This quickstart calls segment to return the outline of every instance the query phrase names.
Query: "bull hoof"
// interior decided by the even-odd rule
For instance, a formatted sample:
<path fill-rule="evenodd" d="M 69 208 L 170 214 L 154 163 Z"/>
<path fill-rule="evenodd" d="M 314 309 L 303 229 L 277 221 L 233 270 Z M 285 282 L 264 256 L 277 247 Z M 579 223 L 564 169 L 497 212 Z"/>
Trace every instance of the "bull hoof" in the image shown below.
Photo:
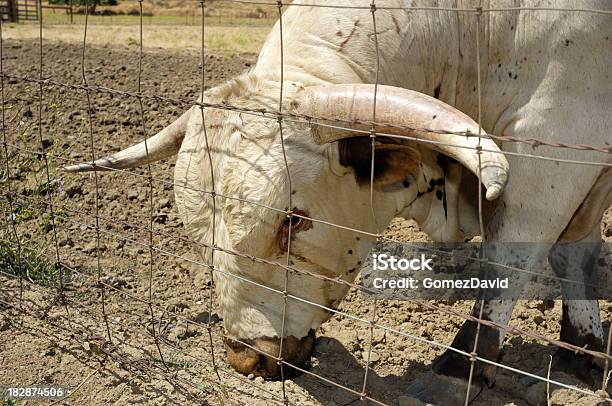
<path fill-rule="evenodd" d="M 237 340 L 226 339 L 225 344 L 227 355 L 227 362 L 237 371 L 246 375 L 252 374 L 267 379 L 281 379 L 281 367 L 276 359 L 280 351 L 280 339 L 276 337 L 264 337 L 252 340 Z M 308 335 L 300 339 L 292 336 L 283 338 L 283 346 L 282 359 L 288 363 L 302 369 L 306 366 L 310 359 L 314 347 L 315 339 L 315 332 L 311 329 Z M 283 378 L 288 378 L 299 375 L 300 371 L 285 364 L 282 371 Z M 244 346 L 241 342 L 248 344 Z"/>
<path fill-rule="evenodd" d="M 466 396 L 468 383 L 463 379 L 441 375 L 432 372 L 428 372 L 423 376 L 415 380 L 406 390 L 407 395 L 417 399 L 421 402 L 438 406 L 449 406 L 464 405 Z M 470 389 L 469 400 L 470 402 L 479 395 L 483 388 L 483 384 L 478 380 L 473 382 Z"/>

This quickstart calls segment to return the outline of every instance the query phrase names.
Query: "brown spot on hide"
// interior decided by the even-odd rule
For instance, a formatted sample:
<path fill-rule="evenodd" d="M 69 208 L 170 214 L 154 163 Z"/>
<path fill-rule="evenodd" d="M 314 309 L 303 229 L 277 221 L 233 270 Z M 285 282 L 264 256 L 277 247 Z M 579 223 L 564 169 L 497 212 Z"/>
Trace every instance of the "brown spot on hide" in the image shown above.
<path fill-rule="evenodd" d="M 396 17 L 392 13 L 391 17 L 394 24 L 396 33 L 398 33 L 398 35 L 401 31 L 399 24 Z"/>
<path fill-rule="evenodd" d="M 351 30 L 349 34 L 344 39 L 340 44 L 339 49 L 339 51 L 343 51 L 343 50 L 345 46 L 355 33 L 359 25 L 359 20 L 354 21 L 354 25 Z"/>

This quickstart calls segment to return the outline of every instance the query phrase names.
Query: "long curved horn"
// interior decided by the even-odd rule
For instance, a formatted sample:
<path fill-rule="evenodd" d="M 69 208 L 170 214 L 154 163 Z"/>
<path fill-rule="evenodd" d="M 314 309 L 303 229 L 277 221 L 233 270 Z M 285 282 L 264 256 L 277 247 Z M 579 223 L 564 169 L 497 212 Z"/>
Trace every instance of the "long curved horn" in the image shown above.
<path fill-rule="evenodd" d="M 434 142 L 425 144 L 435 150 L 455 159 L 477 176 L 479 169 L 477 149 L 479 138 L 458 135 L 453 133 L 470 131 L 473 135 L 478 135 L 478 124 L 467 115 L 437 99 L 421 93 L 397 87 L 378 85 L 376 97 L 376 123 L 387 123 L 375 126 L 375 131 L 418 138 Z M 326 118 L 321 122 L 361 130 L 371 130 L 371 125 L 366 123 L 372 120 L 374 93 L 374 84 L 341 84 L 316 86 L 305 88 L 297 93 L 291 105 L 294 112 L 308 116 Z M 496 144 L 490 138 L 481 138 L 480 143 L 482 149 L 496 152 L 481 151 L 481 181 L 487 190 L 486 197 L 490 201 L 500 196 L 507 182 L 509 169 L 508 162 Z M 315 125 L 312 132 L 316 142 L 321 143 L 333 142 L 345 138 L 364 135 L 356 132 L 339 130 L 328 127 Z M 481 135 L 487 134 L 482 130 Z"/>
<path fill-rule="evenodd" d="M 114 169 L 122 169 L 136 167 L 147 163 L 147 149 L 149 162 L 154 162 L 176 154 L 180 148 L 186 132 L 187 125 L 192 109 L 189 109 L 175 121 L 155 135 L 147 139 L 145 148 L 145 141 L 127 148 L 107 157 L 96 160 L 94 163 L 81 163 L 63 168 L 64 171 L 69 172 L 106 171 Z"/>

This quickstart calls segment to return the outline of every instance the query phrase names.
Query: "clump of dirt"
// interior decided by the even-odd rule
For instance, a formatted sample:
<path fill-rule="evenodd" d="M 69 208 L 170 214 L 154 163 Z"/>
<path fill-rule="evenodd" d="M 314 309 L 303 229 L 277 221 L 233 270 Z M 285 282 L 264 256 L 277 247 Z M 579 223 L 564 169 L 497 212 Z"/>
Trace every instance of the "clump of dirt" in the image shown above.
<path fill-rule="evenodd" d="M 284 384 L 236 374 L 224 361 L 221 320 L 210 303 L 208 273 L 199 268 L 174 207 L 172 187 L 173 160 L 153 164 L 151 169 L 152 189 L 147 170 L 66 176 L 58 170 L 69 160 L 89 160 L 129 146 L 169 124 L 188 107 L 159 100 L 139 100 L 128 95 L 138 88 L 138 56 L 128 50 L 87 48 L 85 74 L 88 84 L 123 90 L 123 95 L 45 85 L 39 115 L 39 84 L 10 77 L 4 79 L 6 128 L 12 196 L 11 207 L 6 197 L 0 201 L 3 208 L 3 241 L 16 246 L 15 231 L 22 249 L 53 259 L 59 257 L 68 267 L 54 270 L 63 277 L 64 290 L 58 285 L 29 274 L 18 280 L 3 269 L 0 296 L 0 379 L 1 383 L 82 385 L 64 404 L 193 403 L 267 405 L 281 402 Z M 307 373 L 284 383 L 291 405 L 345 405 L 357 401 L 362 388 L 368 354 L 371 360 L 367 386 L 369 396 L 388 404 L 413 404 L 403 393 L 411 381 L 427 372 L 430 362 L 444 350 L 409 337 L 449 344 L 463 320 L 428 308 L 421 302 L 377 302 L 377 322 L 404 333 L 396 335 L 344 315 L 336 315 L 321 327 L 310 371 L 354 391 L 348 391 Z M 195 100 L 200 91 L 201 68 L 198 56 L 157 52 L 143 55 L 142 92 L 173 98 Z M 44 48 L 42 78 L 78 85 L 82 83 L 80 47 L 47 43 Z M 513 324 L 551 338 L 559 337 L 560 304 L 523 300 L 514 311 Z M 501 363 L 533 373 L 546 366 L 555 347 L 523 337 L 507 337 Z M 39 78 L 39 56 L 36 42 L 4 42 L 4 70 L 7 74 Z M 517 393 L 517 375 L 500 369 L 496 388 L 483 390 L 474 405 L 522 404 L 546 392 L 540 385 L 532 394 Z M 208 87 L 239 73 L 255 62 L 253 54 L 231 59 L 210 55 L 205 62 L 205 80 Z M 352 289 L 338 311 L 366 320 L 373 318 L 374 304 Z M 427 241 L 415 222 L 395 220 L 386 234 L 403 241 Z M 565 390 L 554 392 L 553 404 L 596 404 L 595 400 Z M 607 213 L 603 224 L 606 241 L 612 241 L 612 216 Z M 472 302 L 444 303 L 467 314 Z M 610 302 L 601 302 L 603 319 L 609 319 L 612 308 Z M 48 151 L 48 166 L 38 152 Z M 149 251 L 150 238 L 159 250 Z M 54 210 L 54 227 L 48 210 Z M 2 195 L 9 193 L 4 182 Z M 9 216 L 15 217 L 15 230 Z"/>

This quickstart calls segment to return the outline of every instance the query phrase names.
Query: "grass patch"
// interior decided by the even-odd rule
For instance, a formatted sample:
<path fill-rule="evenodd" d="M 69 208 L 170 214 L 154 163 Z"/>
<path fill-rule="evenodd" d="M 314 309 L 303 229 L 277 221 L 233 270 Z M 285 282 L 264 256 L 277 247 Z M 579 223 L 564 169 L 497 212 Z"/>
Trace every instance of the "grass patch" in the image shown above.
<path fill-rule="evenodd" d="M 17 244 L 12 241 L 0 240 L 0 268 L 4 272 L 11 275 L 24 277 L 35 283 L 45 286 L 57 286 L 60 273 L 58 265 L 49 261 L 44 255 L 45 249 L 38 252 L 22 242 L 21 249 L 18 249 Z"/>
<path fill-rule="evenodd" d="M 176 351 L 172 351 L 164 355 L 164 360 L 158 357 L 153 356 L 153 359 L 158 363 L 163 365 L 165 363 L 166 367 L 173 371 L 183 370 L 188 369 L 194 367 L 194 362 L 188 358 L 182 357 L 180 352 Z"/>

